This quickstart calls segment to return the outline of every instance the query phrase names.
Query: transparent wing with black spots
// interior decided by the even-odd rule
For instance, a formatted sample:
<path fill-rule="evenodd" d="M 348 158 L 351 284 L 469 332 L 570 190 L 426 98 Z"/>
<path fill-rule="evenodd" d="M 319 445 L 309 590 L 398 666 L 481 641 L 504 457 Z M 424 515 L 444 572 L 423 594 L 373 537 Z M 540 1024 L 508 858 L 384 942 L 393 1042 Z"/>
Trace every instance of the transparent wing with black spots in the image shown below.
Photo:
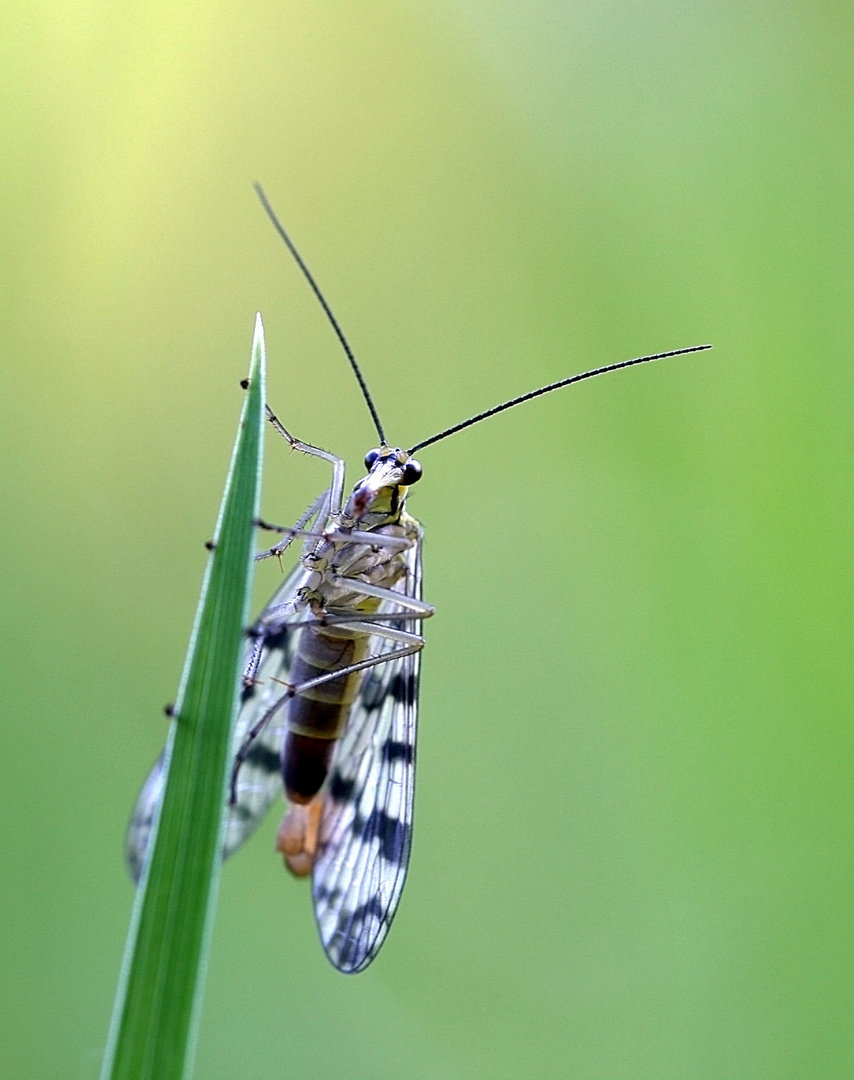
<path fill-rule="evenodd" d="M 284 694 L 282 683 L 287 681 L 295 649 L 297 630 L 281 628 L 277 623 L 293 619 L 292 606 L 295 594 L 308 576 L 299 562 L 285 580 L 255 623 L 254 632 L 263 634 L 260 656 L 253 683 L 243 688 L 232 750 L 236 755 L 250 729 Z M 254 831 L 274 800 L 282 794 L 281 751 L 286 725 L 284 705 L 256 737 L 239 769 L 235 790 L 236 800 L 227 806 L 222 851 L 223 859 L 233 854 Z M 253 651 L 250 645 L 247 661 Z"/>
<path fill-rule="evenodd" d="M 319 850 L 313 870 L 313 897 L 318 930 L 328 958 L 341 972 L 356 973 L 368 965 L 381 947 L 397 908 L 406 876 L 411 846 L 420 652 L 374 667 L 367 673 L 336 753 L 323 805 Z M 407 572 L 395 588 L 406 595 L 421 599 L 421 533 L 407 555 Z M 373 638 L 371 654 L 390 652 L 395 643 Z M 421 632 L 415 619 L 396 624 L 413 633 Z M 384 600 L 380 611 L 392 611 L 395 605 Z"/>
<path fill-rule="evenodd" d="M 253 684 L 243 689 L 232 745 L 232 757 L 237 753 L 250 729 L 282 695 L 283 687 L 273 679 L 286 681 L 292 660 L 295 634 L 294 630 L 276 629 L 275 620 L 281 615 L 284 621 L 291 602 L 305 575 L 303 567 L 299 563 L 288 575 L 256 622 L 254 630 L 266 629 Z M 223 858 L 230 856 L 248 839 L 282 789 L 280 754 L 285 722 L 282 709 L 255 739 L 238 774 L 235 804 L 227 806 L 222 849 Z M 141 876 L 152 827 L 164 788 L 163 754 L 161 754 L 145 782 L 133 810 L 126 837 L 126 857 L 131 877 L 138 882 Z M 247 665 L 254 651 L 254 642 L 247 647 Z"/>

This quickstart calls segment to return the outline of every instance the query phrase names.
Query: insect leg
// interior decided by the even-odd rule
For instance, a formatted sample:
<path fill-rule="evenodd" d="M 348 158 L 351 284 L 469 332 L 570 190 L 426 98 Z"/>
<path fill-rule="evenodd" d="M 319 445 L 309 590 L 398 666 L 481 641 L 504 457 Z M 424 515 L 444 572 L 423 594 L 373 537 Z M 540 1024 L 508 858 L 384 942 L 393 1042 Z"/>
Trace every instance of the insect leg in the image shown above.
<path fill-rule="evenodd" d="M 306 523 L 301 520 L 293 527 L 273 524 L 256 518 L 257 527 L 270 531 L 286 534 L 287 538 L 269 550 L 256 554 L 255 559 L 259 560 L 280 554 L 297 537 L 310 540 L 345 543 L 354 545 L 359 544 L 376 548 L 406 550 L 415 543 L 411 538 L 369 533 L 358 531 L 354 533 L 333 528 L 321 532 L 303 529 L 302 525 Z"/>
<path fill-rule="evenodd" d="M 235 805 L 237 798 L 237 780 L 240 768 L 248 756 L 255 741 L 280 709 L 294 696 L 324 683 L 358 671 L 372 668 L 420 651 L 424 645 L 424 638 L 406 631 L 369 624 L 360 624 L 355 620 L 350 628 L 364 631 L 385 639 L 402 643 L 400 647 L 385 653 L 371 656 L 357 663 L 333 671 L 296 685 L 288 685 L 286 690 L 247 732 L 234 758 L 231 775 L 229 801 L 230 805 Z"/>
<path fill-rule="evenodd" d="M 334 583 L 362 595 L 376 598 L 393 603 L 413 613 L 419 613 L 422 618 L 431 617 L 435 612 L 435 607 L 425 601 L 393 589 L 374 585 L 356 578 L 352 578 L 335 575 L 333 579 Z"/>
<path fill-rule="evenodd" d="M 311 617 L 292 621 L 285 619 L 270 620 L 266 626 L 255 625 L 251 632 L 253 643 L 243 676 L 244 684 L 249 686 L 255 679 L 266 639 L 285 631 L 293 632 L 310 625 L 329 626 L 341 626 L 383 636 L 381 624 L 386 621 L 421 620 L 432 616 L 435 612 L 433 605 L 394 593 L 395 602 L 408 610 L 393 612 L 365 613 L 357 616 L 332 612 L 321 617 Z M 282 605 L 283 611 L 289 610 L 286 605 Z"/>
<path fill-rule="evenodd" d="M 329 494 L 330 498 L 330 513 L 336 514 L 340 511 L 343 504 L 343 493 L 345 473 L 345 462 L 340 458 L 327 451 L 303 442 L 292 436 L 273 412 L 269 406 L 265 406 L 267 416 L 273 427 L 288 443 L 291 448 L 305 454 L 318 457 L 331 463 L 333 467 L 333 479 Z"/>
<path fill-rule="evenodd" d="M 340 624 L 349 629 L 358 630 L 386 640 L 401 643 L 401 647 L 384 653 L 371 655 L 363 660 L 331 671 L 298 684 L 287 684 L 287 691 L 270 710 L 271 714 L 288 699 L 315 687 L 359 671 L 372 668 L 420 651 L 425 645 L 423 637 L 409 631 L 365 623 L 355 620 L 350 623 Z"/>
<path fill-rule="evenodd" d="M 328 516 L 328 502 L 331 492 L 327 490 L 320 495 L 309 507 L 292 528 L 275 526 L 258 519 L 255 524 L 260 528 L 286 534 L 284 538 L 268 550 L 255 554 L 256 561 L 275 556 L 280 556 L 298 536 L 306 535 L 304 530 L 310 529 L 312 521 L 325 520 Z"/>

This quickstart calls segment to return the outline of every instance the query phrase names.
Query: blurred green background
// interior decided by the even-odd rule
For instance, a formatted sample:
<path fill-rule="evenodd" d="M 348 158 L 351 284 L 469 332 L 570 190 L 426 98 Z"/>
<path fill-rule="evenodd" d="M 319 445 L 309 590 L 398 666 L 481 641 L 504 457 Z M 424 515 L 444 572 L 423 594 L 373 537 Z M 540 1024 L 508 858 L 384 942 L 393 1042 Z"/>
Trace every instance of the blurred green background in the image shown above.
<path fill-rule="evenodd" d="M 356 471 L 375 436 L 342 353 L 255 199 L 250 181 L 260 179 L 324 288 L 366 370 L 391 440 L 407 446 L 496 401 L 599 363 L 711 340 L 715 351 L 626 372 L 542 399 L 424 451 L 411 509 L 427 524 L 426 596 L 437 605 L 424 662 L 416 838 L 410 877 L 396 924 L 376 965 L 356 979 L 334 973 L 316 941 L 307 889 L 286 876 L 272 850 L 275 814 L 224 872 L 198 1056 L 198 1078 L 576 1078 L 580 1080 L 829 1078 L 854 1076 L 851 697 L 853 10 L 843 3 L 659 3 L 357 2 L 117 5 L 39 1 L 5 10 L 2 55 L 3 552 L 2 957 L 0 1075 L 21 1080 L 97 1077 L 133 894 L 120 856 L 128 810 L 167 730 L 160 706 L 174 697 L 241 400 L 255 310 L 266 318 L 271 403 L 296 435 L 346 455 Z M 263 503 L 266 517 L 293 520 L 326 481 L 327 469 L 269 444 Z M 259 603 L 279 579 L 275 565 L 259 569 Z"/>

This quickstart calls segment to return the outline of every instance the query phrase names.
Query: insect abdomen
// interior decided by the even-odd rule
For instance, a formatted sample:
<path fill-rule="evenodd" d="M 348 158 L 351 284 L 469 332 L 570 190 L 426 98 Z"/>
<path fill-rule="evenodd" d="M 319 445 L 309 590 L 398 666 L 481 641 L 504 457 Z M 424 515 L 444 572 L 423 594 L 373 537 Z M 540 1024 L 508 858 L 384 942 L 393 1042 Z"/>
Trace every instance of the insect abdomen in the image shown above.
<path fill-rule="evenodd" d="M 317 794 L 327 775 L 336 741 L 344 731 L 351 707 L 359 692 L 363 671 L 356 671 L 313 687 L 290 699 L 287 713 L 288 729 L 282 751 L 282 773 L 287 799 L 297 803 L 307 803 Z M 302 630 L 297 653 L 290 672 L 290 681 L 297 685 L 333 671 L 358 663 L 368 656 L 368 635 L 351 636 L 341 631 L 334 633 L 328 628 L 307 627 Z"/>

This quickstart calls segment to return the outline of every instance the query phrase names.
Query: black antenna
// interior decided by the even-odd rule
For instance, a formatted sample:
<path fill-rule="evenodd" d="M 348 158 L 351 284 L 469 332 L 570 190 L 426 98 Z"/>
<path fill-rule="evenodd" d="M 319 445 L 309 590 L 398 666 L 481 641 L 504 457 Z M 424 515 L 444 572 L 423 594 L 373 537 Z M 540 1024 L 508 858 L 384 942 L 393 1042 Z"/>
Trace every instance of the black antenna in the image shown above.
<path fill-rule="evenodd" d="M 256 181 L 253 186 L 271 222 L 290 252 L 322 307 L 334 331 L 346 354 L 364 397 L 377 431 L 382 447 L 387 445 L 385 434 L 374 403 L 360 368 L 335 316 L 310 271 L 276 215 L 260 184 Z"/>
<path fill-rule="evenodd" d="M 412 454 L 421 449 L 472 425 L 517 405 L 568 385 L 574 384 L 599 375 L 632 366 L 661 359 L 710 349 L 712 345 L 699 345 L 640 357 L 615 363 L 587 371 L 545 386 L 507 401 L 453 426 L 413 446 L 408 452 Z"/>

